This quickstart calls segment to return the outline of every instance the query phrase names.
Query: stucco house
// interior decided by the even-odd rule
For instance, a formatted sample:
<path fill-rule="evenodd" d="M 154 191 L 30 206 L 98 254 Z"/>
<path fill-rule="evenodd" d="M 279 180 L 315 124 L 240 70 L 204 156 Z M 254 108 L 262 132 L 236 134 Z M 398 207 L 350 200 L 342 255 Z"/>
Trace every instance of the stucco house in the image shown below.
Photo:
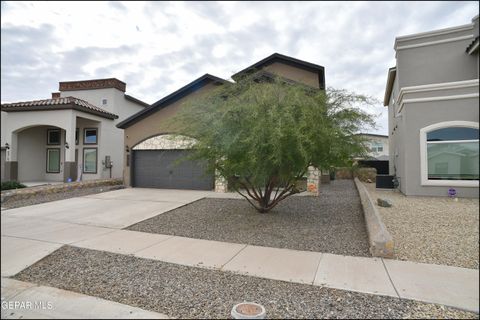
<path fill-rule="evenodd" d="M 186 100 L 205 93 L 222 84 L 225 80 L 206 74 L 156 102 L 149 107 L 120 122 L 117 127 L 124 129 L 125 140 L 124 155 L 124 182 L 126 186 L 180 189 L 196 189 L 224 191 L 226 186 L 221 178 L 217 179 L 212 175 L 204 175 L 204 164 L 200 161 L 184 161 L 179 165 L 175 165 L 176 160 L 189 154 L 189 143 L 185 143 L 171 139 L 172 129 L 166 127 L 166 120 L 174 115 Z M 318 65 L 276 53 L 232 75 L 233 80 L 253 70 L 263 77 L 279 76 L 288 81 L 294 81 L 318 89 L 325 89 L 324 67 Z"/>
<path fill-rule="evenodd" d="M 2 181 L 13 180 L 36 183 L 99 179 L 104 178 L 123 178 L 123 132 L 115 126 L 120 121 L 146 108 L 148 104 L 126 94 L 126 84 L 117 78 L 95 80 L 59 82 L 59 92 L 53 93 L 51 98 L 41 100 L 7 103 L 1 105 L 1 124 L 2 168 Z"/>
<path fill-rule="evenodd" d="M 396 66 L 389 69 L 384 101 L 384 105 L 388 106 L 389 130 L 389 146 L 390 174 L 396 176 L 401 192 L 407 195 L 447 196 L 449 188 L 454 188 L 459 197 L 479 197 L 479 18 L 477 14 L 470 23 L 450 28 L 397 37 L 394 46 L 396 53 Z"/>
<path fill-rule="evenodd" d="M 358 135 L 362 137 L 366 140 L 366 144 L 368 151 L 367 157 L 372 160 L 389 161 L 389 139 L 387 135 L 374 134 L 366 133 L 362 133 Z"/>

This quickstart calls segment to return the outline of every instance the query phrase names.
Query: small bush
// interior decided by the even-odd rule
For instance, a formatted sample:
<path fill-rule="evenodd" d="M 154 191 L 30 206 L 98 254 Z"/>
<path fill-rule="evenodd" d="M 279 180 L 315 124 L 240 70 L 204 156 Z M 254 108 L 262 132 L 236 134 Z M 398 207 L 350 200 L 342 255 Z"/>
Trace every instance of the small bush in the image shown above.
<path fill-rule="evenodd" d="M 6 181 L 1 183 L 1 187 L 0 190 L 6 190 L 22 188 L 26 188 L 27 186 L 20 183 L 16 181 Z"/>

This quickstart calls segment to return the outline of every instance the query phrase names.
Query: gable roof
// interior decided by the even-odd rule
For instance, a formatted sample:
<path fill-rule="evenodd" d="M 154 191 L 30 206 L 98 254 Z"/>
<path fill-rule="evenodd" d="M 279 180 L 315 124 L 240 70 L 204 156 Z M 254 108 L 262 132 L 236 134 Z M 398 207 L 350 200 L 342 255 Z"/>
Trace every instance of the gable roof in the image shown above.
<path fill-rule="evenodd" d="M 150 106 L 142 110 L 122 121 L 116 125 L 119 128 L 125 129 L 137 122 L 156 112 L 169 105 L 194 92 L 205 86 L 206 84 L 211 83 L 228 83 L 228 81 L 209 74 L 204 75 L 172 93 L 154 103 Z"/>
<path fill-rule="evenodd" d="M 232 75 L 232 79 L 236 80 L 242 75 L 246 73 L 261 69 L 266 66 L 274 63 L 279 62 L 295 67 L 305 70 L 313 72 L 318 73 L 319 77 L 319 85 L 320 89 L 325 89 L 325 82 L 324 67 L 319 65 L 315 64 L 277 53 L 271 55 L 242 70 Z"/>
<path fill-rule="evenodd" d="M 60 110 L 63 109 L 72 109 L 92 114 L 109 119 L 115 119 L 119 117 L 115 114 L 111 113 L 84 100 L 70 96 L 69 97 L 65 97 L 50 99 L 37 100 L 21 102 L 9 103 L 1 104 L 1 111 L 9 112 L 32 111 Z"/>

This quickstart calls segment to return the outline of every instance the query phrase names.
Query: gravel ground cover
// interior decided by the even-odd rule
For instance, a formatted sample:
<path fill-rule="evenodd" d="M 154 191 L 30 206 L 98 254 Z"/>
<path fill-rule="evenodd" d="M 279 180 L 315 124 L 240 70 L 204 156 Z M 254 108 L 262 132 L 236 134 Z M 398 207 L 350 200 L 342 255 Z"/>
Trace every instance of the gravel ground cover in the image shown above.
<path fill-rule="evenodd" d="M 122 185 L 115 185 L 113 186 L 99 186 L 95 187 L 78 189 L 74 189 L 69 191 L 61 192 L 47 193 L 39 195 L 26 199 L 22 199 L 13 201 L 8 201 L 7 203 L 0 205 L 5 209 L 10 209 L 22 207 L 37 204 L 54 201 L 83 196 L 94 194 L 121 189 L 125 187 Z"/>
<path fill-rule="evenodd" d="M 180 318 L 230 318 L 231 308 L 237 303 L 245 301 L 254 301 L 265 306 L 268 318 L 441 318 L 478 318 L 478 315 L 441 306 L 388 297 L 365 294 L 301 284 L 257 278 L 225 272 L 177 265 L 129 256 L 67 246 L 64 246 L 49 256 L 16 275 L 16 279 L 59 288 L 98 297 Z"/>
<path fill-rule="evenodd" d="M 255 245 L 313 251 L 356 256 L 369 256 L 368 241 L 361 203 L 356 189 L 352 180 L 336 180 L 329 184 L 322 185 L 320 197 L 306 196 L 292 196 L 283 201 L 268 214 L 260 214 L 244 199 L 203 199 L 180 208 L 159 215 L 129 227 L 128 230 L 165 234 L 204 239 Z"/>
<path fill-rule="evenodd" d="M 382 217 L 383 221 L 394 240 L 394 254 L 397 259 L 462 267 L 475 269 L 479 269 L 479 200 L 459 198 L 458 202 L 446 197 L 429 197 L 411 196 L 407 197 L 397 191 L 376 190 L 374 184 L 364 183 L 375 202 L 378 197 L 391 200 L 393 204 L 391 208 L 377 207 Z"/>

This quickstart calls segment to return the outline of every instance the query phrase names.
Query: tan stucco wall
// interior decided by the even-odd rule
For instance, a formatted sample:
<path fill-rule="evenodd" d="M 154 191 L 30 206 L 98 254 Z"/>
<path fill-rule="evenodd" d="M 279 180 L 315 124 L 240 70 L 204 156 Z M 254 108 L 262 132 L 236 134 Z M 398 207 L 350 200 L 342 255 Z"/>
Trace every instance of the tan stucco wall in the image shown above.
<path fill-rule="evenodd" d="M 216 85 L 212 83 L 206 85 L 197 91 L 154 113 L 136 123 L 124 130 L 125 144 L 130 150 L 130 155 L 132 152 L 132 148 L 139 143 L 154 136 L 169 133 L 175 132 L 175 128 L 171 125 L 167 125 L 166 120 L 174 116 L 185 102 L 194 97 L 203 94 L 212 90 Z M 130 166 L 126 166 L 127 161 L 126 159 L 127 155 L 124 151 L 124 164 L 125 162 L 124 171 L 124 177 L 125 185 L 130 186 Z"/>
<path fill-rule="evenodd" d="M 319 78 L 318 74 L 313 72 L 301 69 L 288 65 L 279 62 L 275 62 L 263 68 L 264 70 L 295 81 L 317 88 L 319 88 Z"/>

